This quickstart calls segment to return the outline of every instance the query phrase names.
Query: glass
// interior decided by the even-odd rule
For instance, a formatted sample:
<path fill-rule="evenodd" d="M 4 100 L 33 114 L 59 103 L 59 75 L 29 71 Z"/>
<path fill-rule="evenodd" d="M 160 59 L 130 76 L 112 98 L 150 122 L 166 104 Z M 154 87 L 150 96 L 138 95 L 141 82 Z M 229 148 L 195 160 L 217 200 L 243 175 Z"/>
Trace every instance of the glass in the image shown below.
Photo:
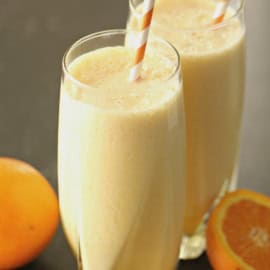
<path fill-rule="evenodd" d="M 64 57 L 60 99 L 59 120 L 58 164 L 60 208 L 65 234 L 78 260 L 78 268 L 85 270 L 139 269 L 158 270 L 173 269 L 177 263 L 182 233 L 185 195 L 185 130 L 182 85 L 181 81 L 179 55 L 171 44 L 155 37 L 148 42 L 145 59 L 141 79 L 135 82 L 128 82 L 128 73 L 123 77 L 118 77 L 117 69 L 121 70 L 121 66 L 126 61 L 120 52 L 128 50 L 131 62 L 135 51 L 131 48 L 134 35 L 123 30 L 111 30 L 90 35 L 81 39 L 69 48 Z M 108 81 L 107 86 L 97 86 L 94 78 L 101 83 Z"/>
<path fill-rule="evenodd" d="M 172 42 L 181 55 L 181 62 L 183 74 L 183 83 L 186 119 L 187 144 L 186 161 L 187 185 L 187 195 L 184 231 L 185 235 L 183 239 L 180 258 L 187 259 L 198 257 L 205 250 L 205 224 L 210 210 L 226 192 L 235 188 L 237 184 L 237 177 L 240 131 L 244 91 L 245 63 L 245 39 L 244 0 L 231 0 L 224 21 L 215 25 L 211 21 L 218 0 L 158 0 L 155 6 L 151 28 L 151 32 Z M 139 22 L 142 0 L 129 0 L 130 13 L 127 25 L 128 29 L 136 30 Z"/>

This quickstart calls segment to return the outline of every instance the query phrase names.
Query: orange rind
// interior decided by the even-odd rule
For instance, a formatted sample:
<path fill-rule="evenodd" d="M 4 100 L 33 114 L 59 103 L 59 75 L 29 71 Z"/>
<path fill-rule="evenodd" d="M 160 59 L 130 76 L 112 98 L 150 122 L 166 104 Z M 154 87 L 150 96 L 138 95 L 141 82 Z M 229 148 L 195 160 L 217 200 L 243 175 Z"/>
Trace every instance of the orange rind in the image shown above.
<path fill-rule="evenodd" d="M 53 189 L 45 178 L 35 169 L 30 165 L 21 161 L 9 158 L 0 158 L 0 269 L 12 269 L 20 267 L 30 262 L 40 254 L 48 244 L 54 235 L 59 221 L 59 214 L 57 197 Z"/>

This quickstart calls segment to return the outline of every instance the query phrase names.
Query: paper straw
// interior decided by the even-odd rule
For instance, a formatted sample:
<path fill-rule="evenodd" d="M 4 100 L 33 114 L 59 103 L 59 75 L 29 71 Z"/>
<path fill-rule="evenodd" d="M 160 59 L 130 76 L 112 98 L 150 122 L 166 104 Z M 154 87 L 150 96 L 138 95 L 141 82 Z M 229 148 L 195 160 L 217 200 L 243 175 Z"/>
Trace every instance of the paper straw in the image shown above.
<path fill-rule="evenodd" d="M 213 16 L 213 24 L 217 24 L 223 21 L 224 17 L 226 13 L 226 11 L 230 1 L 228 0 L 220 0 L 217 5 Z"/>
<path fill-rule="evenodd" d="M 130 71 L 129 78 L 130 81 L 134 81 L 138 79 L 139 78 L 144 56 L 147 43 L 152 16 L 154 7 L 155 0 L 144 0 L 142 14 L 140 20 L 140 26 L 137 38 L 136 45 L 136 52 L 135 57 L 134 64 Z"/>

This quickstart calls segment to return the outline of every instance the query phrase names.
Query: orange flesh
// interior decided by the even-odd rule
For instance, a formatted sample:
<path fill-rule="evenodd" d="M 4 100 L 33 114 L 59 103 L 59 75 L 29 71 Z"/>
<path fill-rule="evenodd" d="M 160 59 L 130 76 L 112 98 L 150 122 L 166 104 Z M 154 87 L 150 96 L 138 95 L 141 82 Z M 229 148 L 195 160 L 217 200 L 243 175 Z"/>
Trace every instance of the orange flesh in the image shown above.
<path fill-rule="evenodd" d="M 270 270 L 270 209 L 260 204 L 243 199 L 229 207 L 223 221 L 222 228 L 227 241 L 232 250 L 245 262 L 257 270 Z"/>

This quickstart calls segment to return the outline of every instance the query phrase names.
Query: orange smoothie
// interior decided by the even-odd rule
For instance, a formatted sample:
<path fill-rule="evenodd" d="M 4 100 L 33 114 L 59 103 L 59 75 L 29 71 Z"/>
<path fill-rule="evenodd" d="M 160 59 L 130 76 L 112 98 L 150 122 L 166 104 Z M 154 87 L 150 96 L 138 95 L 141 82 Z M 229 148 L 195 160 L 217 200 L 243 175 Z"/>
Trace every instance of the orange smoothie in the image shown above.
<path fill-rule="evenodd" d="M 167 59 L 161 59 L 149 53 L 145 60 L 140 80 L 136 82 L 128 82 L 129 71 L 134 57 L 134 50 L 119 46 L 102 48 L 83 55 L 74 60 L 69 67 L 72 76 L 87 86 L 87 89 L 82 89 L 69 82 L 63 82 L 61 93 L 59 131 L 59 186 L 61 213 L 66 234 L 75 252 L 80 244 L 83 267 L 84 270 L 136 270 L 140 269 L 155 270 L 173 270 L 178 260 L 179 248 L 181 238 L 184 212 L 185 176 L 185 138 L 182 89 L 178 77 L 168 79 L 174 65 Z"/>
<path fill-rule="evenodd" d="M 245 30 L 238 17 L 233 17 L 236 11 L 231 8 L 227 10 L 225 21 L 226 25 L 217 28 L 209 27 L 217 2 L 213 0 L 157 0 L 155 7 L 151 29 L 153 33 L 166 39 L 173 43 L 180 53 L 183 76 L 183 80 L 187 133 L 187 150 L 186 154 L 187 164 L 187 186 L 188 184 L 185 223 L 185 234 L 192 234 L 213 202 L 220 192 L 224 184 L 230 185 L 237 166 L 239 145 L 239 136 L 243 102 L 245 63 Z M 139 23 L 133 13 L 128 24 L 128 28 L 136 29 Z M 137 12 L 141 9 L 139 5 Z"/>

